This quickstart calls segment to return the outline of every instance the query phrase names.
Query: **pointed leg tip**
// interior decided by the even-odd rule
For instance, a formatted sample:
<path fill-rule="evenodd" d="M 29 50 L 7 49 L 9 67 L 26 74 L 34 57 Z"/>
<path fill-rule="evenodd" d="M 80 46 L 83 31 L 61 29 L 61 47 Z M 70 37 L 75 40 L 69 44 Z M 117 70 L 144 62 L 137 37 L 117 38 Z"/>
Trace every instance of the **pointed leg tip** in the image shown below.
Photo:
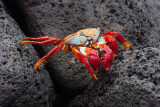
<path fill-rule="evenodd" d="M 113 60 L 112 61 L 115 59 L 116 55 L 114 52 L 113 56 Z"/>
<path fill-rule="evenodd" d="M 98 81 L 98 79 L 94 73 L 90 74 L 92 75 L 94 79 Z"/>
<path fill-rule="evenodd" d="M 24 44 L 23 40 L 20 44 L 22 46 Z"/>
<path fill-rule="evenodd" d="M 94 73 L 94 79 L 98 81 L 98 79 Z"/>
<path fill-rule="evenodd" d="M 129 51 L 130 49 L 130 43 L 128 41 L 125 41 L 121 43 L 126 47 L 126 51 Z"/>
<path fill-rule="evenodd" d="M 26 44 L 30 44 L 30 42 L 28 41 L 22 41 L 20 45 L 22 46 L 22 45 Z"/>
<path fill-rule="evenodd" d="M 126 51 L 129 51 L 130 49 L 130 47 L 126 48 Z"/>
<path fill-rule="evenodd" d="M 37 66 L 34 67 L 34 72 L 36 72 L 37 68 Z"/>
<path fill-rule="evenodd" d="M 25 37 L 24 40 L 27 40 L 31 38 L 32 37 Z"/>
<path fill-rule="evenodd" d="M 104 69 L 107 71 L 110 69 L 108 68 Z"/>

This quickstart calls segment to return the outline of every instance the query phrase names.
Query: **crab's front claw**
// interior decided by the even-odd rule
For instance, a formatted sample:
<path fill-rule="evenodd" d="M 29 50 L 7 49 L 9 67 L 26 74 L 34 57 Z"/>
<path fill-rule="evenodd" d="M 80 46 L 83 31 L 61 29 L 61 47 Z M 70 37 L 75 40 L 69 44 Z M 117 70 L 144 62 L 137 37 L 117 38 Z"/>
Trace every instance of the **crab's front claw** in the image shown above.
<path fill-rule="evenodd" d="M 94 71 L 94 72 L 98 72 L 100 65 L 100 58 L 97 51 L 93 49 L 91 49 L 89 55 L 89 62 L 92 67 Z"/>
<path fill-rule="evenodd" d="M 80 47 L 80 49 L 79 49 L 82 54 L 88 57 L 89 61 L 90 64 L 94 71 L 94 72 L 98 72 L 100 65 L 100 58 L 98 54 L 98 51 L 91 48 L 84 47 Z"/>
<path fill-rule="evenodd" d="M 85 64 L 85 66 L 87 70 L 94 78 L 94 79 L 98 80 L 98 79 L 95 74 L 94 74 L 90 68 L 90 64 L 86 56 L 88 56 L 91 49 L 89 48 L 84 47 L 80 47 L 80 53 L 79 51 L 76 47 L 72 47 L 72 45 L 70 45 L 70 47 L 73 53 L 79 61 L 83 64 Z M 96 59 L 92 54 L 91 57 L 91 61 L 95 60 L 93 59 L 95 58 Z"/>
<path fill-rule="evenodd" d="M 104 60 L 102 60 L 104 68 L 106 69 L 104 70 L 108 70 L 110 67 L 112 63 L 113 57 L 113 53 L 111 49 L 109 48 L 110 47 L 106 45 L 102 45 L 101 50 L 102 51 L 103 49 L 106 53 L 103 54 L 102 59 Z"/>

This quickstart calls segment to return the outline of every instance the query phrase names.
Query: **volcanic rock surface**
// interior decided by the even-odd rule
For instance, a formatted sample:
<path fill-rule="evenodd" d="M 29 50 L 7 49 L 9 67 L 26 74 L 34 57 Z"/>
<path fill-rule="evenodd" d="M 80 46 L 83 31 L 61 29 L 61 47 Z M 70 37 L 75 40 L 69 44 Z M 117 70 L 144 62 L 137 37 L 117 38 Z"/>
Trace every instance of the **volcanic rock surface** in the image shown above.
<path fill-rule="evenodd" d="M 53 100 L 57 105 L 62 104 L 68 107 L 68 102 L 72 99 L 74 100 L 70 102 L 69 106 L 144 106 L 159 106 L 159 92 L 160 52 L 160 13 L 159 15 L 160 7 L 160 1 L 158 0 L 150 1 L 152 0 L 75 0 L 11 0 L 3 0 L 6 6 L 6 9 L 15 20 L 15 21 L 6 14 L 3 9 L 3 6 L 0 7 L 3 14 L 1 17 L 1 26 L 2 31 L 1 48 L 2 53 L 7 55 L 15 51 L 16 55 L 12 58 L 12 54 L 4 59 L 2 55 L 2 71 L 10 69 L 15 65 L 20 68 L 15 68 L 20 76 L 19 71 L 29 73 L 31 77 L 26 81 L 31 80 L 27 85 L 32 86 L 30 82 L 34 82 L 35 77 L 38 78 L 38 82 L 40 82 L 41 78 L 45 78 L 41 84 L 42 86 L 49 81 L 42 93 L 43 93 L 45 89 L 47 94 L 41 98 L 52 95 L 52 98 L 43 100 L 48 106 Z M 124 36 L 128 40 L 131 45 L 131 50 L 127 52 L 121 44 L 118 44 L 119 48 L 118 54 L 109 71 L 105 71 L 102 65 L 97 75 L 100 81 L 95 81 L 80 62 L 75 58 L 72 52 L 57 52 L 47 60 L 46 71 L 43 65 L 38 68 L 38 72 L 36 75 L 32 72 L 34 65 L 38 60 L 37 53 L 42 57 L 55 47 L 51 44 L 43 46 L 34 45 L 37 52 L 29 45 L 19 46 L 25 35 L 18 29 L 17 23 L 26 36 L 38 37 L 47 35 L 63 39 L 68 35 L 82 29 L 94 27 L 100 27 L 101 31 L 101 34 L 113 30 L 118 32 Z M 16 59 L 11 67 L 6 64 L 9 59 Z M 57 94 L 56 101 L 54 101 L 54 90 L 55 88 Z M 6 78 L 9 73 L 0 75 Z M 28 93 L 34 92 L 33 90 L 29 90 Z M 19 101 L 19 104 L 23 104 L 23 101 Z M 35 104 L 35 102 L 30 102 L 30 104 Z M 52 81 L 54 85 L 54 89 L 52 86 Z M 21 82 L 25 82 L 24 78 Z M 17 104 L 15 100 L 13 104 Z M 13 68 L 11 72 L 15 71 Z M 41 77 L 42 74 L 46 76 Z M 3 20 L 9 20 L 7 22 Z M 5 30 L 9 28 L 9 31 Z M 4 41 L 6 37 L 7 41 Z M 49 71 L 49 76 L 47 72 L 47 71 Z M 85 88 L 89 85 L 89 88 Z M 29 94 L 23 94 L 27 96 Z M 74 99 L 77 94 L 78 96 Z M 37 100 L 41 102 L 42 100 Z"/>
<path fill-rule="evenodd" d="M 116 60 L 111 64 L 113 65 L 108 72 L 102 71 L 99 75 L 100 82 L 95 83 L 95 81 L 90 82 L 89 86 L 82 95 L 77 96 L 71 103 L 70 101 L 70 107 L 101 107 L 107 106 L 108 107 L 120 107 L 118 106 L 126 107 L 130 106 L 139 107 L 158 107 L 160 104 L 160 49 L 148 47 L 140 50 L 137 50 L 119 53 L 117 60 Z"/>
<path fill-rule="evenodd" d="M 120 33 L 130 42 L 131 46 L 131 50 L 144 48 L 147 47 L 156 47 L 160 48 L 160 35 L 159 25 L 157 22 L 158 13 L 153 12 L 153 7 L 150 3 L 143 0 L 120 0 L 122 1 L 116 0 L 101 0 L 97 1 L 93 0 L 80 0 L 76 1 L 72 0 L 54 0 L 56 1 L 49 0 L 45 1 L 45 0 L 28 0 L 19 2 L 20 5 L 25 14 L 27 23 L 28 24 L 28 28 L 32 35 L 28 35 L 30 36 L 37 37 L 46 35 L 53 36 L 59 38 L 64 38 L 68 35 L 77 31 L 81 29 L 93 27 L 101 27 L 101 35 L 105 32 L 114 30 Z M 74 55 L 70 52 L 58 52 L 48 59 L 47 68 L 50 72 L 50 75 L 57 89 L 61 93 L 69 95 L 78 93 L 82 90 L 85 89 L 89 82 L 92 77 L 90 75 L 85 69 L 85 68 L 80 62 L 75 59 Z M 45 51 L 40 55 L 43 56 L 47 53 L 52 49 L 53 49 L 53 45 L 49 45 L 45 46 L 41 46 L 42 48 L 37 50 L 37 51 L 41 50 Z M 121 45 L 118 46 L 121 47 Z"/>
<path fill-rule="evenodd" d="M 51 79 L 46 69 L 43 67 L 35 73 L 33 71 L 33 67 L 36 62 L 39 58 L 37 53 L 34 48 L 30 45 L 26 45 L 22 47 L 20 46 L 20 42 L 22 41 L 25 36 L 20 29 L 15 21 L 8 15 L 4 9 L 2 1 L 0 0 L 0 106 L 3 107 L 8 107 L 6 106 L 13 107 L 37 107 L 52 106 L 52 105 L 54 98 L 55 93 Z"/>

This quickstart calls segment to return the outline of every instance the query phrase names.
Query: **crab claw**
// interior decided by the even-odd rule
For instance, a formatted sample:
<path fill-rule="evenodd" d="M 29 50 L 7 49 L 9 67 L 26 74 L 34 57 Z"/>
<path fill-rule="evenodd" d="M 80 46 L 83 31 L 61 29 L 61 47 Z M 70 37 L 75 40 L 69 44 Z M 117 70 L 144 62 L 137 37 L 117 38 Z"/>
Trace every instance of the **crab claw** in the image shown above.
<path fill-rule="evenodd" d="M 91 48 L 84 47 L 80 47 L 80 49 L 79 49 L 81 53 L 89 58 L 89 62 L 94 71 L 94 72 L 98 72 L 100 65 L 100 58 L 98 54 L 98 51 L 95 50 Z"/>
<path fill-rule="evenodd" d="M 92 67 L 94 71 L 94 72 L 98 72 L 100 65 L 100 58 L 97 51 L 93 49 L 91 49 L 89 55 L 89 62 Z"/>
<path fill-rule="evenodd" d="M 104 53 L 102 57 L 103 61 L 102 60 L 103 64 L 103 65 L 106 71 L 107 70 L 110 68 L 113 58 L 113 53 L 111 49 L 108 47 L 110 46 L 108 46 L 104 44 L 105 45 L 102 45 L 100 50 L 102 51 L 103 50 L 107 53 Z"/>
<path fill-rule="evenodd" d="M 81 54 L 75 47 L 72 47 L 72 45 L 70 45 L 70 47 L 73 53 L 76 57 L 82 64 L 85 64 L 85 66 L 88 71 L 94 77 L 94 79 L 98 80 L 98 78 L 96 77 L 96 75 L 91 71 L 90 66 L 88 61 L 87 58 L 85 57 L 85 55 L 83 55 L 83 53 Z M 85 53 L 84 54 L 85 54 Z"/>

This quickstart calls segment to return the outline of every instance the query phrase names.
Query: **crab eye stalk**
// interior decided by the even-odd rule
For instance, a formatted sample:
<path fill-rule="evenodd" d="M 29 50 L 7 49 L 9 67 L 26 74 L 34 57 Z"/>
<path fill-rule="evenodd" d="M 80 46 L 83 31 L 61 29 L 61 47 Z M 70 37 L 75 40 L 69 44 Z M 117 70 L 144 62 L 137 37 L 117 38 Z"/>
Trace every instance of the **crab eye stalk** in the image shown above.
<path fill-rule="evenodd" d="M 80 32 L 80 36 L 85 36 L 84 32 Z"/>
<path fill-rule="evenodd" d="M 96 40 L 97 40 L 100 34 L 100 28 L 98 26 L 96 34 L 92 37 L 94 43 Z"/>
<path fill-rule="evenodd" d="M 98 26 L 97 31 L 100 31 L 100 28 Z"/>

